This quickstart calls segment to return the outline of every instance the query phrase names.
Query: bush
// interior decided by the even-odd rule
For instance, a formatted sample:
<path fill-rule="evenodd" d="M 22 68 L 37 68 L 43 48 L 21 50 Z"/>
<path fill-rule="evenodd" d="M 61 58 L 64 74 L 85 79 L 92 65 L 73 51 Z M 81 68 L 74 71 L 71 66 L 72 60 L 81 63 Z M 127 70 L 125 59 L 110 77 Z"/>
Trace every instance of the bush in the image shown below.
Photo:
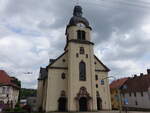
<path fill-rule="evenodd" d="M 10 108 L 3 110 L 7 113 L 14 113 L 12 112 L 16 113 L 18 112 L 21 113 L 19 112 L 24 113 L 27 111 L 25 110 L 20 107 L 15 107 L 14 109 L 10 109 Z"/>
<path fill-rule="evenodd" d="M 16 112 L 25 112 L 27 110 L 25 110 L 20 107 L 15 107 L 13 111 Z"/>

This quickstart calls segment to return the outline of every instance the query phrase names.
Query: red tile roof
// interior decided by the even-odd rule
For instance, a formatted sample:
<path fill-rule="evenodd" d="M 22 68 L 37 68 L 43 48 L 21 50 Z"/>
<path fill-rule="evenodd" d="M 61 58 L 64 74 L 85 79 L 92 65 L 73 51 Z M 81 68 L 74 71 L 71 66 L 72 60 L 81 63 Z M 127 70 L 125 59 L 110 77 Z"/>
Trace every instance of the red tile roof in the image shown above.
<path fill-rule="evenodd" d="M 148 75 L 135 76 L 131 78 L 129 78 L 127 82 L 125 84 L 127 88 L 125 91 L 128 92 L 137 92 L 148 91 L 148 89 L 150 86 L 150 74 L 146 74 Z"/>
<path fill-rule="evenodd" d="M 119 88 L 129 79 L 127 78 L 123 78 L 116 80 L 112 81 L 112 84 L 111 82 L 110 87 L 111 89 L 115 88 Z"/>
<path fill-rule="evenodd" d="M 0 85 L 8 85 L 18 88 L 20 87 L 16 85 L 17 84 L 12 83 L 12 79 L 13 80 L 15 79 L 11 77 L 3 70 L 0 70 Z"/>
<path fill-rule="evenodd" d="M 0 70 L 0 82 L 1 84 L 5 84 L 10 83 L 10 77 L 9 76 L 4 70 Z"/>

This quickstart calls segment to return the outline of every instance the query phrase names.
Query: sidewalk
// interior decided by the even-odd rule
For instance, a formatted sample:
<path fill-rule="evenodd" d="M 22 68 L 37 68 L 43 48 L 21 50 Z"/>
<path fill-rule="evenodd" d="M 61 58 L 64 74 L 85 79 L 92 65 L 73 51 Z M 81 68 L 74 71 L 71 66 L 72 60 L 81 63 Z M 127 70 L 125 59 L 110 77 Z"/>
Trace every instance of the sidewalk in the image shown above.
<path fill-rule="evenodd" d="M 50 113 L 120 113 L 119 111 L 97 111 L 95 112 L 47 112 Z M 150 111 L 148 112 L 149 111 L 144 112 L 140 111 L 128 111 L 127 113 L 150 113 Z M 126 113 L 125 111 L 121 111 L 121 113 L 125 113 Z"/>
<path fill-rule="evenodd" d="M 120 113 L 119 111 L 99 111 L 96 113 Z M 128 111 L 127 113 L 150 113 L 150 110 L 149 112 L 147 111 L 148 112 L 138 111 Z M 121 113 L 125 113 L 126 113 L 125 111 L 121 111 Z M 94 113 L 94 112 L 93 111 L 93 113 Z"/>

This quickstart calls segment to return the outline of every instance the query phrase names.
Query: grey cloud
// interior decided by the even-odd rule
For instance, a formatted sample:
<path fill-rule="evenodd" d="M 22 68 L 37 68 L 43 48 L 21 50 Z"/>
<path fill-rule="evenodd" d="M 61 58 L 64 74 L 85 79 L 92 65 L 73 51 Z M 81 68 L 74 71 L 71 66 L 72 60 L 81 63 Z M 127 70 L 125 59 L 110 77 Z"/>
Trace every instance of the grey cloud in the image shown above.
<path fill-rule="evenodd" d="M 15 46 L 11 52 L 11 49 L 6 52 L 0 55 L 1 60 L 0 63 L 4 65 L 5 68 L 12 68 L 13 65 L 13 71 L 19 67 L 21 67 L 20 71 L 32 69 L 33 71 L 39 69 L 40 66 L 46 66 L 48 62 L 49 58 L 55 58 L 61 54 L 65 45 L 66 41 L 65 36 L 65 28 L 69 21 L 72 15 L 73 5 L 73 1 L 61 0 L 46 0 L 41 2 L 41 0 L 8 0 L 3 10 L 0 10 L 0 39 L 8 36 L 14 38 L 17 36 L 23 37 L 27 40 L 27 44 L 31 43 L 32 47 L 28 50 L 24 50 L 25 47 L 18 50 Z M 149 35 L 146 36 L 140 29 L 143 23 L 142 21 L 149 16 L 148 12 L 139 8 L 130 7 L 119 4 L 115 4 L 111 2 L 107 2 L 104 4 L 103 2 L 95 1 L 91 2 L 87 0 L 88 1 L 80 1 L 83 8 L 83 16 L 88 19 L 95 35 L 93 35 L 92 40 L 96 43 L 95 45 L 97 49 L 96 53 L 100 52 L 98 56 L 101 56 L 102 61 L 109 66 L 112 71 L 111 74 L 123 75 L 123 73 L 128 74 L 137 71 L 138 68 L 141 72 L 148 64 L 145 60 L 145 55 L 147 55 L 149 50 L 149 44 L 150 40 L 142 37 L 149 37 Z M 40 36 L 42 41 L 44 42 L 43 37 L 44 37 L 48 40 L 49 46 L 43 47 L 46 49 L 42 49 L 39 47 L 39 43 L 34 43 Z M 7 28 L 7 24 L 12 26 L 23 30 L 23 34 L 14 32 Z M 29 87 L 25 79 L 21 76 L 15 75 L 22 79 L 23 83 L 23 87 Z M 34 87 L 36 83 L 37 74 L 30 83 Z M 13 54 L 18 51 L 16 50 L 21 51 L 21 54 Z M 125 34 L 128 34 L 130 38 L 126 39 Z M 39 34 L 33 36 L 33 32 Z M 146 64 L 145 67 L 142 64 L 143 61 Z M 0 48 L 0 52 L 4 49 Z M 19 63 L 17 59 L 21 61 Z M 12 56 L 12 58 L 9 57 Z"/>

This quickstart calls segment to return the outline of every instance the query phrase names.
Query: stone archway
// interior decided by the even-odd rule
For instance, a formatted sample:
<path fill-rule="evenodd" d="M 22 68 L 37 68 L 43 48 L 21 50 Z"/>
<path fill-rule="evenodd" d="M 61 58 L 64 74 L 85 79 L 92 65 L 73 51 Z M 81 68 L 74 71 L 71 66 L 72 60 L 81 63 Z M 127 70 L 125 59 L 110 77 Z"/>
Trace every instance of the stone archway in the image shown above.
<path fill-rule="evenodd" d="M 97 110 L 102 110 L 102 100 L 98 91 L 96 92 L 97 100 Z"/>
<path fill-rule="evenodd" d="M 79 94 L 78 92 L 76 97 L 75 97 L 77 104 L 77 109 L 80 111 L 90 111 L 90 99 L 91 101 L 92 97 L 91 98 L 85 87 L 81 87 L 79 91 Z"/>
<path fill-rule="evenodd" d="M 88 111 L 88 109 L 87 98 L 83 97 L 82 96 L 79 100 L 79 111 Z"/>
<path fill-rule="evenodd" d="M 102 99 L 99 97 L 97 97 L 97 110 L 102 110 Z"/>
<path fill-rule="evenodd" d="M 59 99 L 58 100 L 58 111 L 62 112 L 67 111 L 67 99 L 65 93 L 65 91 L 61 91 L 61 95 Z"/>
<path fill-rule="evenodd" d="M 66 111 L 66 107 L 67 99 L 64 97 L 60 97 L 58 101 L 58 111 Z"/>

